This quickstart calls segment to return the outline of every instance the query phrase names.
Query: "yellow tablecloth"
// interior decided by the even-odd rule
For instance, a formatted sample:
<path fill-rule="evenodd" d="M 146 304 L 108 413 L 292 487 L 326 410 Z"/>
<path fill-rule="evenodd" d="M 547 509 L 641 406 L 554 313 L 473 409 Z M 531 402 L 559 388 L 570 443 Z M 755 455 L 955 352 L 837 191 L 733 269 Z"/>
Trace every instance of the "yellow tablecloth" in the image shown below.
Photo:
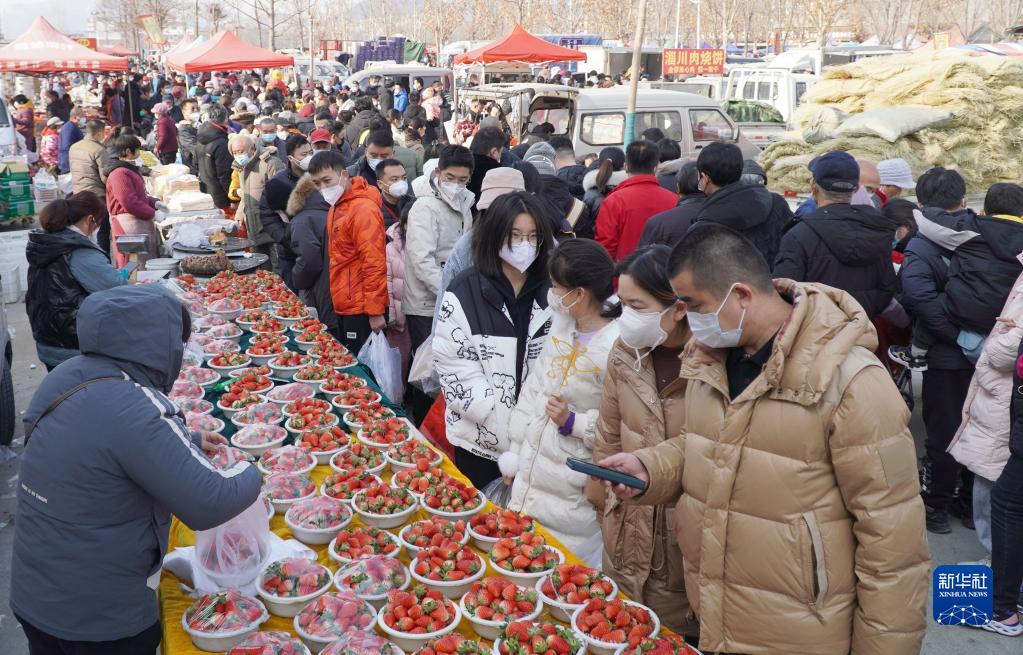
<path fill-rule="evenodd" d="M 181 626 L 181 616 L 194 601 L 181 590 L 178 578 L 165 570 L 162 574 L 159 592 L 161 604 L 161 621 L 163 625 L 163 637 L 162 655 L 204 654 L 193 646 L 188 635 Z M 182 546 L 194 545 L 194 533 L 176 518 L 172 522 L 169 539 L 169 550 Z M 294 634 L 293 620 L 272 616 L 261 628 L 265 631 L 284 631 Z M 569 551 L 540 525 L 537 531 L 546 538 L 548 544 L 555 546 L 563 552 L 568 563 L 582 563 L 573 553 Z M 293 537 L 281 515 L 275 515 L 271 521 L 271 530 L 286 539 Z M 309 546 L 318 552 L 318 561 L 327 566 L 332 572 L 337 570 L 338 563 L 328 557 L 326 545 L 320 546 Z M 468 480 L 446 456 L 442 465 L 445 472 L 469 484 Z M 329 465 L 316 466 L 311 475 L 317 487 L 331 471 Z M 469 638 L 478 639 L 467 618 L 463 618 L 457 630 Z M 425 511 L 420 509 L 409 519 L 408 523 L 430 517 Z M 407 566 L 410 562 L 408 551 L 404 549 L 399 558 Z M 381 475 L 386 481 L 390 481 L 391 473 L 389 467 Z M 357 514 L 351 525 L 362 525 Z M 486 576 L 496 575 L 488 564 Z M 396 535 L 402 528 L 398 527 L 388 530 Z M 484 511 L 496 509 L 490 503 Z M 379 635 L 386 637 L 384 633 L 378 630 Z"/>

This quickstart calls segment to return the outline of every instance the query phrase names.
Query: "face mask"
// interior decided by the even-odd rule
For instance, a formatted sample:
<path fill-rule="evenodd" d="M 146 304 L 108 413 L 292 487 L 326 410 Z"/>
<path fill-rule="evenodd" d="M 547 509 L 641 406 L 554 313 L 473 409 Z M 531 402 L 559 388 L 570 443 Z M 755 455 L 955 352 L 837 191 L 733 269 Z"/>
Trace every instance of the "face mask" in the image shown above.
<path fill-rule="evenodd" d="M 663 329 L 660 324 L 662 316 L 675 307 L 672 305 L 659 312 L 640 312 L 628 306 L 623 306 L 621 316 L 618 321 L 620 333 L 623 343 L 637 352 L 637 371 L 641 358 L 637 350 L 644 348 L 655 348 L 665 341 L 669 335 Z"/>
<path fill-rule="evenodd" d="M 558 296 L 552 288 L 548 292 L 547 301 L 548 299 L 548 306 L 556 313 L 566 315 L 570 315 L 570 309 L 578 303 L 580 299 L 580 297 L 568 305 L 564 305 L 564 297 L 568 295 L 571 291 L 567 292 L 563 296 Z"/>
<path fill-rule="evenodd" d="M 283 141 L 287 140 L 288 134 L 286 131 L 278 131 L 276 134 L 277 138 L 281 139 Z"/>
<path fill-rule="evenodd" d="M 298 167 L 303 171 L 307 170 L 311 162 L 313 155 L 310 153 L 302 159 L 297 162 Z"/>
<path fill-rule="evenodd" d="M 406 195 L 409 190 L 409 186 L 407 180 L 398 180 L 390 185 L 387 192 L 394 197 L 401 197 Z"/>
<path fill-rule="evenodd" d="M 739 345 L 742 333 L 742 325 L 746 312 L 744 308 L 738 326 L 734 329 L 725 331 L 720 326 L 719 314 L 728 298 L 734 288 L 733 283 L 718 309 L 712 313 L 697 313 L 690 310 L 687 315 L 694 338 L 710 348 L 733 348 Z"/>
<path fill-rule="evenodd" d="M 453 182 L 440 182 L 439 186 L 442 193 L 448 198 L 453 200 L 458 195 L 461 190 L 465 189 L 465 185 Z"/>
<path fill-rule="evenodd" d="M 500 258 L 518 270 L 523 273 L 530 267 L 537 256 L 537 247 L 531 243 L 519 243 L 512 246 L 504 245 L 499 254 Z"/>
<path fill-rule="evenodd" d="M 375 171 L 379 165 L 383 160 L 379 159 L 367 158 L 366 161 L 368 165 L 371 169 Z"/>
<path fill-rule="evenodd" d="M 133 160 L 133 162 L 135 165 L 140 167 L 144 166 L 144 162 L 142 158 L 138 157 Z"/>
<path fill-rule="evenodd" d="M 235 162 L 240 166 L 243 167 L 251 160 L 251 155 L 244 153 L 243 154 L 235 155 L 234 158 Z"/>
<path fill-rule="evenodd" d="M 343 188 L 341 184 L 339 184 L 324 188 L 320 190 L 320 194 L 329 205 L 333 206 L 343 194 Z"/>
<path fill-rule="evenodd" d="M 86 126 L 86 122 L 87 122 L 85 119 L 81 119 L 77 121 L 77 125 L 81 128 L 83 128 Z"/>
<path fill-rule="evenodd" d="M 271 144 L 275 142 L 277 135 L 273 133 L 268 134 L 260 134 L 261 141 L 265 144 Z"/>

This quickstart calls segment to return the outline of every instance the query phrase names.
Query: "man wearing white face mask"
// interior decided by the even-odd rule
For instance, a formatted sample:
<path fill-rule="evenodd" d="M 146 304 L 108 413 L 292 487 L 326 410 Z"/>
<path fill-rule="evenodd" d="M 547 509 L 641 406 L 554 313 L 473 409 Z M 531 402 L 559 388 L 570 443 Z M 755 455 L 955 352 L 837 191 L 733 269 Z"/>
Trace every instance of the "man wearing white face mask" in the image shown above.
<path fill-rule="evenodd" d="M 382 209 L 385 225 L 388 229 L 393 225 L 399 222 L 400 216 L 405 206 L 414 200 L 409 194 L 410 190 L 405 167 L 396 159 L 384 159 L 377 168 L 377 185 L 382 197 Z"/>
<path fill-rule="evenodd" d="M 295 255 L 290 246 L 288 235 L 288 225 L 291 219 L 286 210 L 289 198 L 298 181 L 308 168 L 312 158 L 312 147 L 304 135 L 290 134 L 285 143 L 288 160 L 287 167 L 272 177 L 266 184 L 259 204 L 259 216 L 263 230 L 270 235 L 276 246 L 269 249 L 272 262 L 288 286 L 292 285 L 291 271 L 295 260 Z"/>
<path fill-rule="evenodd" d="M 259 212 L 259 203 L 268 180 L 278 174 L 284 167 L 273 146 L 259 147 L 254 137 L 245 135 L 235 135 L 230 139 L 229 146 L 234 159 L 234 166 L 238 173 L 239 185 L 237 192 L 240 201 L 235 215 L 243 220 L 250 239 L 259 247 L 266 249 L 273 244 L 273 237 L 263 230 Z"/>
<path fill-rule="evenodd" d="M 362 177 L 371 186 L 377 186 L 380 162 L 394 157 L 394 140 L 389 129 L 379 129 L 371 132 L 366 138 L 364 155 L 358 159 L 355 163 L 348 167 L 347 171 L 350 177 Z"/>
<path fill-rule="evenodd" d="M 681 377 L 687 381 L 683 434 L 658 445 L 605 458 L 599 463 L 640 478 L 648 484 L 642 493 L 618 484 L 613 492 L 644 505 L 676 503 L 676 530 L 684 561 L 687 595 L 699 620 L 701 650 L 750 653 L 793 652 L 817 655 L 868 652 L 902 655 L 919 654 L 925 626 L 930 565 L 909 414 L 889 375 L 873 354 L 878 340 L 865 312 L 851 295 L 832 287 L 771 278 L 768 266 L 752 242 L 727 227 L 710 224 L 693 228 L 674 249 L 668 267 L 673 290 L 686 307 L 693 336 L 682 357 Z"/>

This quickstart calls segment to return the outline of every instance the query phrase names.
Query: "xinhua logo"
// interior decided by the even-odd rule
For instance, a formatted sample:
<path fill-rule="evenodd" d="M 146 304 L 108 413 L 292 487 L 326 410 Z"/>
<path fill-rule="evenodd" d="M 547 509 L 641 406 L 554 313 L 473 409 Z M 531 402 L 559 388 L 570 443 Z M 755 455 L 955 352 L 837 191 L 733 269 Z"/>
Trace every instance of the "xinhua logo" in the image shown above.
<path fill-rule="evenodd" d="M 936 622 L 943 625 L 961 625 L 978 626 L 986 624 L 991 621 L 993 613 L 993 578 L 991 568 L 981 565 L 946 565 L 937 567 L 933 574 L 932 588 L 933 602 L 933 617 Z"/>

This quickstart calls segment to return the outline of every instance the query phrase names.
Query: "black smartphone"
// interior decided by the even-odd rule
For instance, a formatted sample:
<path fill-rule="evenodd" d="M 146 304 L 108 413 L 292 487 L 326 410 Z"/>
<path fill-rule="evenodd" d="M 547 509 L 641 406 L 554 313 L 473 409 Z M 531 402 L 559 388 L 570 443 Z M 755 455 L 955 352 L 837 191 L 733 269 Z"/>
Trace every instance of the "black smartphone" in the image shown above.
<path fill-rule="evenodd" d="M 567 458 L 566 465 L 573 470 L 594 477 L 612 482 L 614 484 L 622 484 L 629 487 L 641 490 L 646 489 L 647 483 L 636 477 L 605 467 L 594 464 L 591 462 L 575 458 Z"/>

